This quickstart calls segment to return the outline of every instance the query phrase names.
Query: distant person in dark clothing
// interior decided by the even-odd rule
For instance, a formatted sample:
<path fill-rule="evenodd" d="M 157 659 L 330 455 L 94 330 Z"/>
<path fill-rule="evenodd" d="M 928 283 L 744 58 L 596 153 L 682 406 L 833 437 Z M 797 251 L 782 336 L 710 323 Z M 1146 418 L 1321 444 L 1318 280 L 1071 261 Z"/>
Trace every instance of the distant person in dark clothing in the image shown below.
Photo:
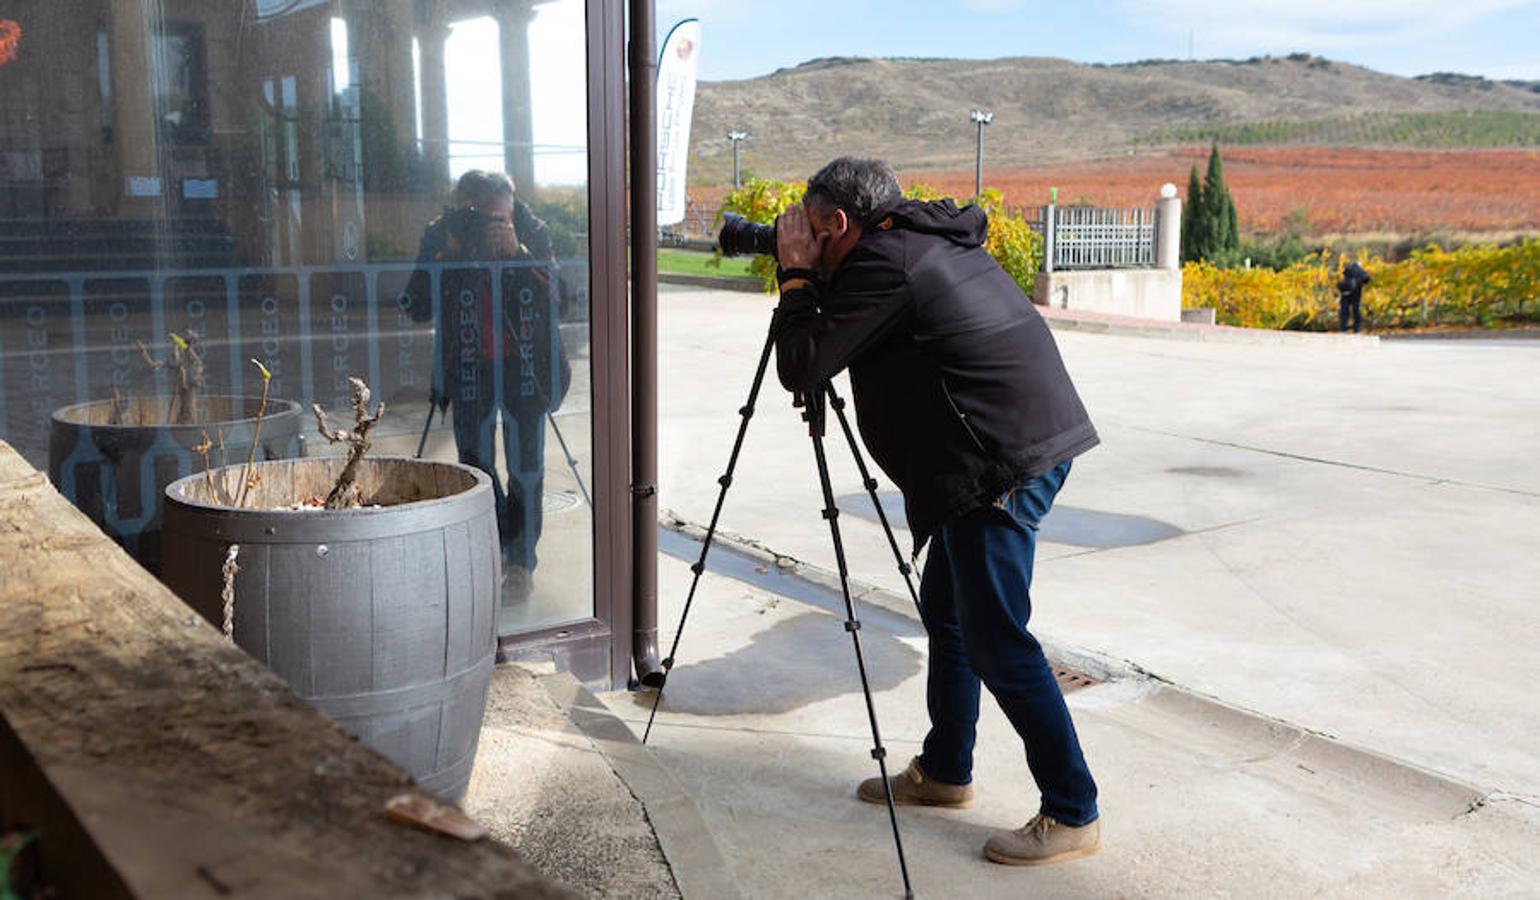
<path fill-rule="evenodd" d="M 561 345 L 550 263 L 554 258 L 548 229 L 515 194 L 513 182 L 503 173 L 473 170 L 459 178 L 450 206 L 424 230 L 418 257 L 420 263 L 466 263 L 441 268 L 437 325 L 440 365 L 431 402 L 438 407 L 452 406 L 454 438 L 460 462 L 485 471 L 493 482 L 505 569 L 504 600 L 521 601 L 531 593 L 541 531 L 546 415 L 559 407 L 570 384 L 571 370 Z M 431 269 L 415 271 L 408 286 L 410 315 L 419 322 L 433 319 L 433 281 Z M 500 421 L 510 481 L 505 490 L 496 469 L 495 437 Z M 491 264 L 505 264 L 499 286 L 493 284 Z"/>
<path fill-rule="evenodd" d="M 1361 303 L 1363 289 L 1372 279 L 1356 260 L 1344 265 L 1342 277 L 1337 286 L 1339 293 L 1339 323 L 1341 331 L 1347 331 L 1350 314 L 1352 321 L 1352 330 L 1356 333 L 1361 330 Z"/>

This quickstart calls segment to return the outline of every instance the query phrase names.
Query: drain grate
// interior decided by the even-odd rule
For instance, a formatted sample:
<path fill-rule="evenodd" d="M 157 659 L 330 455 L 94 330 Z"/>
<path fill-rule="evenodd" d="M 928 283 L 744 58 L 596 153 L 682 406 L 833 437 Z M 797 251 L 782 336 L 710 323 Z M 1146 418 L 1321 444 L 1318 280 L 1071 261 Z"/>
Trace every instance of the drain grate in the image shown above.
<path fill-rule="evenodd" d="M 1054 673 L 1063 694 L 1101 683 L 1099 681 L 1084 674 L 1056 667 Z"/>
<path fill-rule="evenodd" d="M 548 515 L 565 512 L 576 508 L 580 502 L 579 496 L 573 492 L 568 490 L 560 492 L 547 491 L 543 492 L 542 504 L 543 512 Z"/>

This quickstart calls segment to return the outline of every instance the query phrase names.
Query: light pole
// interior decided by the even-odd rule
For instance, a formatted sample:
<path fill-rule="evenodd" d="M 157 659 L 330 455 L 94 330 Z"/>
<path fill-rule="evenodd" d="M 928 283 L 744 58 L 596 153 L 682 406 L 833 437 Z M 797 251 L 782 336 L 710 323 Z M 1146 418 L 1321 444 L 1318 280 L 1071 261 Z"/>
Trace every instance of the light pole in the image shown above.
<path fill-rule="evenodd" d="M 979 197 L 982 192 L 982 169 L 983 135 L 984 126 L 990 123 L 994 117 L 994 113 L 985 113 L 978 109 L 973 109 L 970 115 L 971 121 L 976 123 L 977 129 L 976 158 L 976 174 L 975 197 Z"/>
<path fill-rule="evenodd" d="M 728 131 L 727 138 L 732 141 L 733 155 L 733 185 L 738 188 L 741 184 L 740 171 L 740 145 L 742 141 L 747 139 L 751 136 L 746 132 L 740 131 Z"/>

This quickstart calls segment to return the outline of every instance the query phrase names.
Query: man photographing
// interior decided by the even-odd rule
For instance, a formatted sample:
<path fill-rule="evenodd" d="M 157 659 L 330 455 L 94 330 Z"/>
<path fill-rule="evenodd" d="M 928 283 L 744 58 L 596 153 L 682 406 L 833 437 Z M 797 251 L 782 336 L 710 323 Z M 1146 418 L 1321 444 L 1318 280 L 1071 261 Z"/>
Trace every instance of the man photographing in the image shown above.
<path fill-rule="evenodd" d="M 492 480 L 504 566 L 503 603 L 509 606 L 527 600 L 533 591 L 538 542 L 541 534 L 546 418 L 561 405 L 571 380 L 571 369 L 560 341 L 549 271 L 554 256 L 549 229 L 516 195 L 512 179 L 500 172 L 472 170 L 461 175 L 445 213 L 427 225 L 420 244 L 418 262 L 452 264 L 441 268 L 438 332 L 440 369 L 436 381 L 444 390 L 430 399 L 434 407 L 452 406 L 454 438 L 459 461 L 485 471 Z M 415 321 L 433 319 L 432 279 L 426 268 L 413 272 L 404 307 Z M 508 481 L 505 486 L 497 470 L 496 433 L 501 428 Z M 493 285 L 493 271 L 501 272 L 497 291 Z"/>
<path fill-rule="evenodd" d="M 1053 671 L 1028 627 L 1036 529 L 1068 475 L 1072 459 L 1099 442 L 1045 323 L 1014 282 L 983 248 L 988 218 L 976 205 L 960 209 L 951 201 L 904 201 L 893 170 L 880 161 L 841 157 L 811 177 L 802 204 L 790 207 L 775 223 L 781 297 L 773 323 L 780 382 L 793 392 L 812 393 L 848 365 L 859 429 L 873 458 L 902 491 L 916 553 L 930 542 L 920 588 L 922 617 L 929 636 L 927 702 L 931 726 L 920 755 L 889 781 L 895 803 L 961 808 L 973 803 L 972 768 L 981 683 L 988 687 L 1025 744 L 1028 765 L 1042 796 L 1039 812 L 1022 828 L 989 837 L 983 853 L 997 863 L 1032 865 L 1088 855 L 1100 848 L 1097 791 Z M 882 779 L 872 777 L 857 788 L 862 801 L 884 803 Z"/>

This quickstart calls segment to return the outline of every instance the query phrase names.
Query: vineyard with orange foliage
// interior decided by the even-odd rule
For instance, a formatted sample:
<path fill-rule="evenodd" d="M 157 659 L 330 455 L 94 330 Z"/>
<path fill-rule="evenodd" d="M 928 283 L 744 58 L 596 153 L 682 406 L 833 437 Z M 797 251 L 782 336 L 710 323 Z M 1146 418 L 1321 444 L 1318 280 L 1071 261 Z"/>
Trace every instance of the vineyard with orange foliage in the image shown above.
<path fill-rule="evenodd" d="M 1268 233 L 1282 230 L 1299 209 L 1310 234 L 1367 234 L 1420 235 L 1455 232 L 1540 232 L 1540 151 L 1408 151 L 1321 147 L 1226 147 L 1222 149 L 1227 184 L 1237 204 L 1243 233 Z M 1196 162 L 1202 175 L 1208 151 L 1207 147 L 1137 154 L 1097 161 L 1039 166 L 1007 166 L 991 162 L 986 145 L 985 186 L 999 189 L 1010 207 L 1039 205 L 1048 202 L 1050 188 L 1058 188 L 1059 202 L 1118 207 L 1153 206 L 1160 185 L 1169 181 L 1185 191 L 1189 169 Z M 923 183 L 948 196 L 967 197 L 973 193 L 974 173 L 970 170 L 900 172 L 904 185 Z M 691 190 L 692 198 L 705 207 L 716 207 L 725 189 Z"/>
<path fill-rule="evenodd" d="M 1222 147 L 1226 180 L 1239 210 L 1242 232 L 1273 232 L 1282 229 L 1296 209 L 1303 211 L 1310 234 L 1375 233 L 1414 234 L 1444 231 L 1493 232 L 1540 231 L 1540 151 L 1465 151 L 1431 152 L 1318 147 L 1280 148 Z M 1046 204 L 1050 187 L 1057 187 L 1060 204 L 1082 202 L 1100 206 L 1153 206 L 1160 183 L 1170 182 L 1185 190 L 1190 167 L 1197 163 L 1201 177 L 1206 163 L 1207 148 L 1128 156 L 1101 161 L 1038 167 L 985 166 L 985 184 L 1001 189 L 1010 205 Z M 974 174 L 967 172 L 911 172 L 905 177 L 963 197 L 972 193 Z"/>

